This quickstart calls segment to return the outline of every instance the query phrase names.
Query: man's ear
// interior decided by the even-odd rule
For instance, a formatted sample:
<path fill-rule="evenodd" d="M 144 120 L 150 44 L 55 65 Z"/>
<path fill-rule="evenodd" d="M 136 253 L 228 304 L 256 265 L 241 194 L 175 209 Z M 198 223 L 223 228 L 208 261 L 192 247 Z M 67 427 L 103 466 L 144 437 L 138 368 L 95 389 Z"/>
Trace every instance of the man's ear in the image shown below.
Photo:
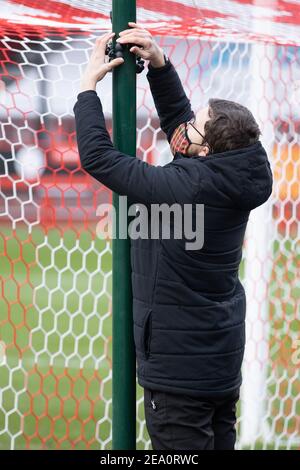
<path fill-rule="evenodd" d="M 198 153 L 198 156 L 207 156 L 209 152 L 209 147 L 206 145 L 202 145 Z"/>

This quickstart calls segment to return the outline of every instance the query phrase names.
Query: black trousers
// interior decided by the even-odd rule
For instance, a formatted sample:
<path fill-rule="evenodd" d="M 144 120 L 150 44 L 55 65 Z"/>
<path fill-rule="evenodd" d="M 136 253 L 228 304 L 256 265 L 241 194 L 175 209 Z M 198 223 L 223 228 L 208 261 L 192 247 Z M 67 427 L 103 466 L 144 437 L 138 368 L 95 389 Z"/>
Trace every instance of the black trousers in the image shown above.
<path fill-rule="evenodd" d="M 160 391 L 152 390 L 144 387 L 144 405 L 146 424 L 151 441 L 153 450 L 234 450 L 236 438 L 236 432 L 235 428 L 236 420 L 236 404 L 239 398 L 239 389 L 225 397 L 219 398 L 200 398 Z"/>

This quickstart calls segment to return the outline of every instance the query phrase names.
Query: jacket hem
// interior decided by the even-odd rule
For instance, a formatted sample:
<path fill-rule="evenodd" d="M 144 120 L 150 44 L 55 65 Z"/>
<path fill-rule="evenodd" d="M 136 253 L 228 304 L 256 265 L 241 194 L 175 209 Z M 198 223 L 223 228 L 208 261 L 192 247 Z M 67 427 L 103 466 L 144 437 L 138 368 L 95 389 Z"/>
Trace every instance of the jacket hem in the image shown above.
<path fill-rule="evenodd" d="M 139 376 L 138 378 L 138 382 L 141 387 L 163 392 L 178 394 L 182 394 L 201 398 L 205 397 L 210 398 L 226 397 L 236 391 L 238 391 L 242 383 L 242 379 L 240 379 L 230 387 L 219 390 L 217 388 L 203 389 L 193 389 L 185 387 L 178 387 L 176 384 L 172 385 L 168 385 L 164 384 L 154 383 L 149 380 Z"/>

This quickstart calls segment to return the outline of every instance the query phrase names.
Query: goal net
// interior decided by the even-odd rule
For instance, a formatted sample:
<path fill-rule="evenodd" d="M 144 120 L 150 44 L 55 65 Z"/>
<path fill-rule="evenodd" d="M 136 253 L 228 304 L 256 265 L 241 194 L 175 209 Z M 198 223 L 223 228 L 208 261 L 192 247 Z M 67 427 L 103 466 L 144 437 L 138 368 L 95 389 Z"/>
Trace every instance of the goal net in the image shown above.
<path fill-rule="evenodd" d="M 77 152 L 73 108 L 79 88 L 80 79 L 97 36 L 111 29 L 109 16 L 111 1 L 51 0 L 44 2 L 29 0 L 2 0 L 0 27 L 0 389 L 0 449 L 111 449 L 112 388 L 111 297 L 111 243 L 96 237 L 97 208 L 100 203 L 111 201 L 111 192 L 91 178 L 81 169 Z M 247 343 L 243 371 L 243 384 L 238 410 L 238 448 L 263 449 L 294 449 L 300 446 L 300 317 L 299 308 L 300 126 L 300 4 L 295 1 L 265 1 L 137 0 L 137 20 L 151 31 L 176 68 L 195 111 L 206 105 L 211 96 L 240 102 L 251 109 L 260 125 L 274 175 L 274 191 L 268 202 L 251 213 L 244 244 L 240 275 L 247 297 Z M 137 78 L 137 157 L 154 164 L 166 164 L 172 157 L 168 143 L 160 127 L 144 70 Z M 137 383 L 137 449 L 151 449 L 144 419 L 142 390 Z M 103 104 L 108 130 L 112 130 L 112 82 L 109 73 L 97 88 Z"/>

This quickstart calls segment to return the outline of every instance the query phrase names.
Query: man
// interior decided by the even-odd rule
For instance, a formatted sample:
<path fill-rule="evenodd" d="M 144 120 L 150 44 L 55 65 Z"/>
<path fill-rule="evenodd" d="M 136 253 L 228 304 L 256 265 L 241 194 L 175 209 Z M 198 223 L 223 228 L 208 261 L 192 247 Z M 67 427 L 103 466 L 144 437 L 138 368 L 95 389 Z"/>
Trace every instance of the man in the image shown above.
<path fill-rule="evenodd" d="M 204 204 L 204 244 L 200 250 L 186 250 L 185 239 L 131 239 L 134 335 L 138 371 L 138 382 L 144 389 L 144 402 L 146 423 L 154 449 L 233 449 L 235 441 L 236 404 L 242 379 L 241 368 L 245 343 L 245 292 L 238 278 L 238 270 L 241 259 L 243 241 L 250 210 L 264 203 L 270 196 L 272 189 L 272 174 L 266 153 L 259 139 L 260 131 L 250 111 L 237 103 L 224 100 L 210 100 L 208 105 L 194 114 L 174 66 L 148 32 L 135 23 L 129 23 L 130 28 L 120 33 L 118 41 L 123 44 L 136 44 L 129 51 L 149 60 L 147 76 L 162 128 L 166 134 L 174 156 L 173 161 L 165 166 L 152 166 L 115 149 L 106 128 L 100 100 L 95 92 L 96 84 L 109 70 L 122 64 L 121 58 L 105 63 L 105 46 L 115 33 L 107 34 L 98 39 L 81 82 L 81 90 L 74 108 L 79 152 L 83 168 L 99 181 L 114 191 L 148 207 L 154 204 Z"/>

